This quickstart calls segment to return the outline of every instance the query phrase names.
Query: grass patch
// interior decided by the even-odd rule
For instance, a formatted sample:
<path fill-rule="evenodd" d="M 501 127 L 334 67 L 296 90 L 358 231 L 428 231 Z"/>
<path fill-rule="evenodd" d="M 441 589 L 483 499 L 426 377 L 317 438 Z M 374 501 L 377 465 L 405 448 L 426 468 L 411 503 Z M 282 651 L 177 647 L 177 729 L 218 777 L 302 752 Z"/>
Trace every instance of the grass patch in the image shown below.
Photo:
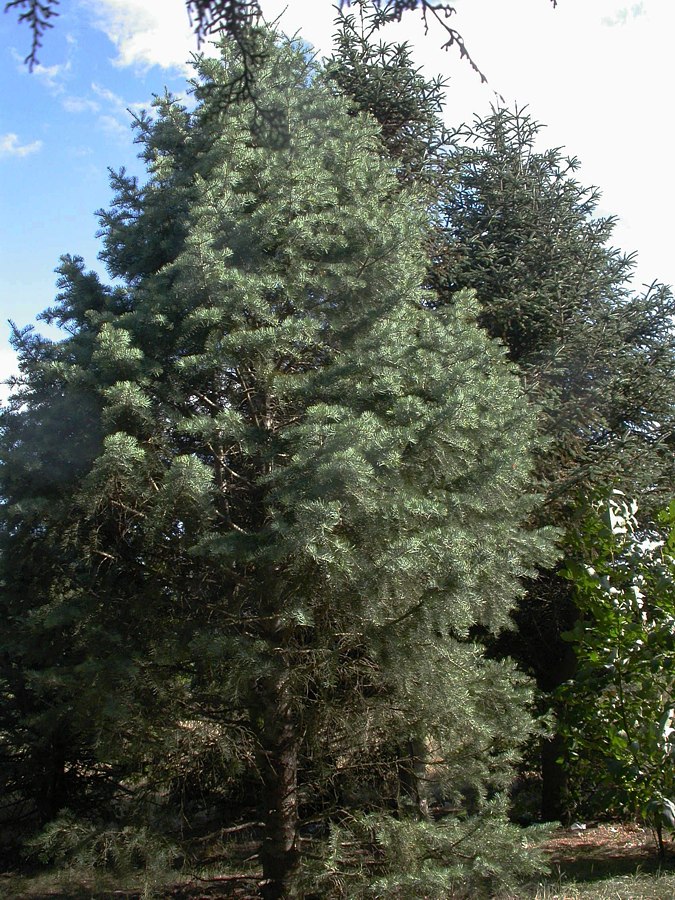
<path fill-rule="evenodd" d="M 60 870 L 50 869 L 43 871 L 23 874 L 5 873 L 0 876 L 0 900 L 65 900 L 132 900 L 147 900 L 175 895 L 186 880 L 174 872 L 168 872 L 162 877 L 154 876 L 151 881 L 140 872 L 123 876 L 118 873 L 70 867 Z"/>
<path fill-rule="evenodd" d="M 168 873 L 163 883 L 143 884 L 138 876 L 121 878 L 111 873 L 93 873 L 85 871 L 65 870 L 60 872 L 50 871 L 28 875 L 0 875 L 0 899 L 5 900 L 144 900 L 152 898 L 184 898 L 229 897 L 243 899 L 256 897 L 251 885 L 204 882 L 198 885 L 189 877 Z M 560 874 L 524 887 L 515 894 L 501 895 L 495 900 L 664 900 L 675 897 L 675 871 L 658 871 L 654 873 L 638 873 L 631 875 L 617 875 L 590 881 L 573 881 Z"/>
<path fill-rule="evenodd" d="M 516 895 L 499 899 L 502 900 L 667 900 L 675 897 L 675 874 L 671 872 L 662 872 L 654 874 L 642 873 L 631 875 L 622 875 L 584 882 L 570 881 L 565 878 L 549 879 L 524 889 Z"/>

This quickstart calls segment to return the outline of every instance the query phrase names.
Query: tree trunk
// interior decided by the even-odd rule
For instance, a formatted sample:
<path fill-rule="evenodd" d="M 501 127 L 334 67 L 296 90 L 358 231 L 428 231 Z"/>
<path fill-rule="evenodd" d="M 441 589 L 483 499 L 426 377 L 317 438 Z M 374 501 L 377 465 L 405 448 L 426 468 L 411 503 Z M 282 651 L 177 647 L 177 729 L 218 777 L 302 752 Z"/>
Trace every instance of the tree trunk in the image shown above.
<path fill-rule="evenodd" d="M 427 748 L 424 740 L 410 737 L 405 744 L 401 744 L 398 749 L 399 757 L 398 769 L 399 791 L 399 813 L 408 814 L 413 810 L 421 818 L 429 818 L 429 806 L 427 778 Z"/>
<path fill-rule="evenodd" d="M 567 773 L 563 767 L 558 761 L 564 750 L 564 742 L 560 734 L 555 734 L 553 737 L 543 742 L 541 758 L 542 789 L 541 808 L 541 815 L 543 822 L 560 821 L 564 824 L 568 824 L 569 817 L 567 800 Z"/>
<path fill-rule="evenodd" d="M 66 774 L 66 758 L 65 743 L 58 738 L 52 738 L 39 748 L 33 757 L 32 766 L 34 774 L 33 779 L 37 815 L 42 825 L 54 819 L 61 810 L 67 805 Z"/>
<path fill-rule="evenodd" d="M 538 578 L 528 583 L 528 592 L 520 601 L 513 615 L 518 631 L 503 631 L 493 648 L 496 657 L 512 656 L 524 669 L 532 671 L 536 678 L 538 687 L 547 697 L 548 704 L 554 708 L 554 694 L 559 686 L 573 677 L 576 669 L 576 660 L 573 645 L 560 636 L 573 628 L 578 616 L 570 585 L 559 577 L 556 570 L 540 571 Z M 568 817 L 567 780 L 566 772 L 557 762 L 564 752 L 563 738 L 557 733 L 542 744 L 541 759 L 542 792 L 541 813 L 543 821 L 566 821 Z"/>
<path fill-rule="evenodd" d="M 263 881 L 263 897 L 267 900 L 294 900 L 301 897 L 299 883 L 299 857 L 297 845 L 298 808 L 297 784 L 298 764 L 298 738 L 289 703 L 281 684 L 277 683 L 273 689 L 264 692 L 264 708 L 259 739 L 258 765 L 263 779 L 263 802 L 262 819 L 265 825 L 261 853 Z"/>

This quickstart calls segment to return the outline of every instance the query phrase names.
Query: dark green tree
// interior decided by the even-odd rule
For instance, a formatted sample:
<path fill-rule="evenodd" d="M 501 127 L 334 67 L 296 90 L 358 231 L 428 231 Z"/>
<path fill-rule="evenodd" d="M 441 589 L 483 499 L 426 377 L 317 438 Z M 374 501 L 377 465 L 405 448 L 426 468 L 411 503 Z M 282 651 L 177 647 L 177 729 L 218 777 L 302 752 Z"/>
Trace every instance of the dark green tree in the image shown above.
<path fill-rule="evenodd" d="M 575 179 L 579 160 L 564 157 L 559 149 L 539 152 L 535 145 L 540 127 L 524 112 L 497 108 L 491 116 L 459 132 L 464 144 L 451 154 L 454 173 L 447 178 L 441 200 L 442 218 L 439 241 L 447 250 L 437 257 L 432 282 L 442 296 L 471 285 L 481 300 L 480 322 L 507 346 L 510 358 L 519 366 L 526 391 L 544 410 L 539 426 L 550 442 L 538 461 L 539 479 L 547 494 L 544 519 L 566 528 L 575 522 L 577 508 L 589 498 L 620 488 L 649 508 L 665 500 L 672 484 L 673 399 L 672 394 L 675 358 L 672 324 L 675 303 L 669 287 L 655 283 L 640 294 L 629 284 L 635 260 L 610 246 L 615 219 L 595 217 L 600 191 L 586 188 Z M 572 627 L 577 614 L 568 586 L 552 571 L 542 572 L 530 586 L 516 616 L 519 632 L 505 639 L 502 645 L 536 675 L 541 689 L 551 691 L 571 675 L 575 661 L 570 647 L 559 636 Z M 563 812 L 561 773 L 556 763 L 562 747 L 558 738 L 544 750 L 544 815 L 558 818 Z"/>
<path fill-rule="evenodd" d="M 149 180 L 142 186 L 122 173 L 112 176 L 117 198 L 102 218 L 103 258 L 121 286 L 107 289 L 75 259 L 63 258 L 61 296 L 45 316 L 70 334 L 55 345 L 18 333 L 23 368 L 15 401 L 3 415 L 2 604 L 17 625 L 16 667 L 31 668 L 32 703 L 55 700 L 81 741 L 68 746 L 77 761 L 89 749 L 106 771 L 159 771 L 167 735 L 186 727 L 211 727 L 256 777 L 264 826 L 261 857 L 265 897 L 295 897 L 319 882 L 326 896 L 343 882 L 355 897 L 376 877 L 384 890 L 422 891 L 441 898 L 458 877 L 483 885 L 529 865 L 505 823 L 503 798 L 521 742 L 531 728 L 529 684 L 507 663 L 488 660 L 469 634 L 476 625 L 492 633 L 505 625 L 522 577 L 550 553 L 547 534 L 522 528 L 533 512 L 530 450 L 537 424 L 503 351 L 475 324 L 476 305 L 467 291 L 440 305 L 425 286 L 428 197 L 414 187 L 402 187 L 381 151 L 378 125 L 365 115 L 355 116 L 325 75 L 294 45 L 254 32 L 260 65 L 255 77 L 277 119 L 271 130 L 253 102 L 228 93 L 246 62 L 236 44 L 223 43 L 221 60 L 200 62 L 194 86 L 199 105 L 191 114 L 167 96 L 136 125 Z M 423 780 L 434 788 L 411 808 L 399 797 L 402 767 L 414 775 L 418 754 L 397 758 L 382 750 L 401 735 L 430 749 Z M 301 867 L 300 824 L 317 813 L 334 833 L 318 871 Z M 424 803 L 444 802 L 457 813 L 438 825 L 418 817 Z M 25 719 L 17 696 L 5 674 L 5 696 L 19 723 Z M 29 657 L 48 633 L 54 656 Z M 369 853 L 354 857 L 354 839 Z"/>
<path fill-rule="evenodd" d="M 73 315 L 65 324 L 72 337 L 57 343 L 38 337 L 31 329 L 14 330 L 14 341 L 23 373 L 16 383 L 14 397 L 2 411 L 0 599 L 4 626 L 0 643 L 0 755 L 1 763 L 0 789 L 2 822 L 12 821 L 13 829 L 3 831 L 11 853 L 24 833 L 52 819 L 66 806 L 77 812 L 110 799 L 120 774 L 112 766 L 101 766 L 95 751 L 96 725 L 80 693 L 81 684 L 103 642 L 91 643 L 92 633 L 86 626 L 93 609 L 85 610 L 74 587 L 82 565 L 73 541 L 64 539 L 72 524 L 72 494 L 101 448 L 100 401 L 86 373 L 92 361 L 95 332 L 85 324 L 84 311 L 118 303 L 93 274 L 84 274 L 82 260 L 65 258 L 60 269 L 61 304 L 65 307 L 72 299 Z M 97 709 L 95 691 L 88 697 Z"/>
<path fill-rule="evenodd" d="M 442 196 L 443 236 L 449 250 L 436 269 L 436 287 L 452 292 L 470 285 L 479 293 L 482 325 L 507 346 L 510 358 L 519 365 L 528 394 L 545 407 L 545 431 L 554 439 L 542 462 L 550 499 L 575 501 L 578 489 L 603 478 L 626 478 L 631 485 L 663 492 L 668 487 L 666 443 L 672 431 L 672 398 L 669 386 L 673 370 L 673 343 L 670 325 L 675 305 L 669 287 L 655 283 L 642 295 L 630 285 L 635 260 L 610 245 L 615 218 L 595 216 L 601 192 L 577 182 L 578 159 L 565 157 L 559 149 L 538 152 L 536 145 L 541 127 L 526 112 L 496 109 L 491 116 L 458 133 L 464 144 L 452 153 L 452 172 Z M 646 457 L 652 458 L 650 471 L 644 472 Z"/>
<path fill-rule="evenodd" d="M 378 121 L 384 151 L 395 161 L 399 178 L 402 182 L 413 181 L 419 185 L 425 184 L 432 189 L 437 188 L 451 136 L 442 119 L 446 83 L 442 78 L 428 79 L 415 67 L 409 45 L 389 43 L 381 39 L 383 27 L 396 16 L 392 10 L 375 10 L 367 0 L 353 0 L 351 11 L 342 13 L 337 20 L 338 29 L 334 37 L 333 54 L 327 62 L 327 71 L 341 92 L 354 102 L 354 113 L 367 112 Z"/>

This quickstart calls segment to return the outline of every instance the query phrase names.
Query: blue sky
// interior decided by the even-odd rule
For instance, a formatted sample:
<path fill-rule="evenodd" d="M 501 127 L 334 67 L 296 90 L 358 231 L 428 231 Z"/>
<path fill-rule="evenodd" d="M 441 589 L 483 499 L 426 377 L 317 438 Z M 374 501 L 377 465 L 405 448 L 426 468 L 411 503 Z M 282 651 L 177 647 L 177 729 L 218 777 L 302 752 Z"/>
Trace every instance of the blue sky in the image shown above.
<path fill-rule="evenodd" d="M 54 295 L 54 269 L 61 253 L 80 253 L 90 265 L 104 271 L 97 261 L 99 242 L 94 238 L 98 225 L 93 212 L 110 202 L 107 166 L 141 172 L 130 130 L 131 113 L 149 105 L 153 93 L 161 92 L 165 84 L 179 92 L 185 88 L 185 78 L 179 71 L 116 64 L 115 48 L 102 30 L 92 27 L 85 11 L 65 2 L 56 26 L 46 37 L 40 65 L 30 74 L 22 62 L 29 45 L 28 33 L 18 27 L 9 15 L 0 17 L 0 80 L 4 87 L 0 115 L 0 217 L 2 233 L 0 243 L 0 273 L 3 322 L 0 337 L 6 344 L 5 320 L 10 317 L 23 325 L 50 302 Z"/>
<path fill-rule="evenodd" d="M 458 0 L 455 24 L 491 81 L 485 87 L 455 52 L 441 52 L 442 32 L 435 28 L 425 37 L 418 17 L 410 14 L 388 33 L 391 40 L 410 40 L 429 74 L 449 76 L 448 117 L 453 125 L 487 110 L 497 91 L 509 102 L 528 106 L 537 119 L 547 124 L 541 143 L 564 147 L 582 160 L 580 180 L 603 189 L 602 213 L 620 216 L 614 243 L 640 255 L 636 284 L 656 279 L 675 283 L 675 257 L 671 245 L 671 219 L 675 198 L 671 131 L 675 5 L 672 0 L 558 0 L 557 10 L 546 0 Z M 8 317 L 26 325 L 55 298 L 55 268 L 62 253 L 80 254 L 88 266 L 99 270 L 96 209 L 109 205 L 108 166 L 141 173 L 130 129 L 131 117 L 167 87 L 177 94 L 186 90 L 186 60 L 196 47 L 182 0 L 62 0 L 55 28 L 46 34 L 39 66 L 30 74 L 22 62 L 31 44 L 28 30 L 17 25 L 15 13 L 0 16 L 0 249 L 0 379 L 13 370 L 14 360 L 8 344 Z M 323 50 L 329 50 L 335 12 L 327 0 L 261 0 L 267 19 L 273 19 L 288 6 L 283 25 Z"/>

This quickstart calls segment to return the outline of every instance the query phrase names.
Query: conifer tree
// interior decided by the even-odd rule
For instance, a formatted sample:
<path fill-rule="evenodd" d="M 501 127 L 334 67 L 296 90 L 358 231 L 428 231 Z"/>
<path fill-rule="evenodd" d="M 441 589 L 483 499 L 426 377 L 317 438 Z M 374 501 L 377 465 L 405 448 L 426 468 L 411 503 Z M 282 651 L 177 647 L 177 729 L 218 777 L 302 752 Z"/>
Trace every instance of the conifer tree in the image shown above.
<path fill-rule="evenodd" d="M 329 68 L 334 81 L 353 101 L 356 109 L 368 109 L 380 123 L 383 151 L 395 161 L 401 181 L 423 182 L 430 188 L 429 217 L 435 226 L 426 243 L 434 302 L 452 303 L 460 289 L 476 289 L 481 324 L 507 347 L 529 397 L 540 407 L 539 429 L 547 440 L 538 454 L 537 480 L 547 499 L 541 518 L 567 528 L 576 518 L 578 504 L 617 488 L 639 498 L 642 508 L 657 509 L 673 482 L 673 411 L 672 392 L 675 364 L 672 324 L 674 305 L 671 289 L 657 283 L 640 293 L 629 284 L 635 261 L 610 245 L 615 219 L 596 217 L 600 191 L 586 188 L 575 177 L 580 163 L 557 149 L 538 151 L 537 140 L 542 127 L 525 112 L 496 108 L 491 116 L 452 132 L 443 125 L 443 84 L 423 77 L 406 46 L 379 41 L 384 15 L 370 15 L 364 2 L 357 13 L 343 16 Z M 553 570 L 540 571 L 519 608 L 516 633 L 504 634 L 500 650 L 516 654 L 544 691 L 551 691 L 571 674 L 574 660 L 570 645 L 560 640 L 561 633 L 571 628 L 577 615 L 568 587 Z M 557 763 L 562 748 L 556 743 L 545 749 L 545 816 L 557 818 L 562 812 Z"/>
<path fill-rule="evenodd" d="M 671 325 L 675 305 L 670 288 L 656 282 L 641 294 L 631 285 L 636 255 L 626 255 L 610 244 L 616 218 L 596 216 L 601 191 L 577 182 L 578 159 L 564 156 L 560 149 L 539 151 L 536 144 L 542 127 L 524 111 L 501 108 L 459 132 L 463 142 L 452 155 L 451 169 L 441 200 L 447 251 L 434 280 L 439 290 L 451 293 L 471 285 L 481 300 L 481 322 L 493 336 L 500 338 L 521 370 L 528 394 L 540 402 L 546 411 L 545 429 L 554 440 L 542 461 L 542 472 L 548 484 L 549 510 L 561 510 L 592 484 L 597 490 L 616 486 L 667 494 L 672 480 L 667 445 L 672 429 L 672 380 L 675 353 Z"/>
<path fill-rule="evenodd" d="M 88 653 L 74 628 L 76 617 L 69 592 L 79 564 L 72 548 L 63 543 L 63 532 L 73 523 L 69 509 L 74 489 L 91 465 L 100 445 L 100 403 L 85 372 L 91 361 L 94 335 L 82 315 L 85 309 L 94 309 L 105 293 L 95 274 L 84 274 L 82 260 L 65 258 L 60 269 L 63 305 L 68 294 L 78 294 L 80 314 L 68 340 L 56 343 L 37 336 L 30 328 L 14 331 L 13 343 L 18 353 L 22 373 L 9 406 L 2 410 L 2 515 L 0 576 L 3 631 L 0 643 L 0 681 L 2 693 L 1 789 L 3 813 L 16 823 L 36 819 L 41 824 L 54 817 L 64 805 L 75 809 L 88 798 L 93 783 L 83 784 L 82 771 L 93 762 L 91 733 L 86 720 L 75 715 L 73 671 Z"/>
<path fill-rule="evenodd" d="M 256 30 L 262 63 L 255 75 L 274 123 L 246 98 L 233 102 L 227 91 L 244 64 L 236 44 L 222 43 L 222 58 L 198 63 L 194 113 L 167 96 L 136 123 L 149 178 L 143 186 L 121 172 L 113 176 L 115 202 L 102 217 L 103 259 L 122 287 L 106 288 L 75 259 L 63 258 L 61 296 L 45 318 L 63 325 L 70 335 L 55 345 L 18 333 L 23 382 L 3 421 L 2 600 L 23 636 L 17 659 L 30 668 L 30 653 L 48 633 L 73 642 L 32 667 L 30 690 L 38 707 L 51 684 L 84 746 L 123 775 L 136 765 L 159 768 L 158 734 L 206 722 L 258 778 L 264 831 L 261 852 L 265 897 L 295 897 L 319 882 L 326 896 L 341 882 L 357 897 L 367 879 L 381 878 L 383 888 L 444 896 L 458 876 L 483 884 L 528 865 L 504 822 L 502 796 L 520 745 L 532 726 L 528 683 L 507 663 L 488 660 L 469 636 L 475 625 L 494 632 L 506 623 L 522 577 L 549 554 L 549 536 L 523 527 L 533 510 L 530 451 L 537 424 L 504 353 L 476 324 L 477 307 L 466 291 L 438 310 L 425 283 L 428 197 L 415 186 L 402 187 L 380 147 L 378 126 L 365 114 L 354 116 L 320 69 L 293 44 Z M 416 763 L 381 751 L 402 734 L 433 749 L 435 798 L 463 811 L 440 826 L 405 814 L 399 769 Z M 300 823 L 308 812 L 334 831 L 319 874 L 301 866 Z M 349 820 L 352 840 L 376 853 L 354 858 L 339 835 Z M 25 714 L 5 672 L 7 696 L 18 720 Z M 456 853 L 473 828 L 484 845 Z"/>
<path fill-rule="evenodd" d="M 615 219 L 596 215 L 600 192 L 577 182 L 578 159 L 565 157 L 558 148 L 540 152 L 535 145 L 541 127 L 525 111 L 501 109 L 461 132 L 462 143 L 454 150 L 441 198 L 442 224 L 438 243 L 447 249 L 437 255 L 432 282 L 444 297 L 470 285 L 477 291 L 481 304 L 480 322 L 507 346 L 510 358 L 518 364 L 527 394 L 543 408 L 540 427 L 550 441 L 538 457 L 539 480 L 546 493 L 545 520 L 569 529 L 592 501 L 619 488 L 637 499 L 643 508 L 654 511 L 671 495 L 673 476 L 675 345 L 672 328 L 675 301 L 669 287 L 655 282 L 640 294 L 630 285 L 635 260 L 610 245 Z M 503 636 L 501 650 L 515 655 L 549 693 L 572 675 L 575 663 L 571 645 L 560 636 L 573 627 L 577 614 L 569 586 L 552 570 L 542 570 L 532 583 L 515 616 L 519 630 Z M 557 762 L 563 750 L 559 737 L 544 747 L 544 817 L 559 818 L 565 814 L 564 775 Z"/>
<path fill-rule="evenodd" d="M 450 135 L 442 122 L 445 82 L 442 78 L 427 79 L 415 65 L 409 45 L 389 43 L 383 40 L 383 27 L 397 17 L 393 9 L 374 9 L 367 0 L 355 0 L 350 5 L 353 11 L 342 13 L 336 21 L 337 28 L 333 42 L 333 53 L 326 63 L 328 74 L 345 96 L 351 99 L 354 105 L 354 113 L 367 112 L 378 121 L 383 148 L 396 164 L 398 177 L 403 182 L 424 183 L 437 189 Z"/>

